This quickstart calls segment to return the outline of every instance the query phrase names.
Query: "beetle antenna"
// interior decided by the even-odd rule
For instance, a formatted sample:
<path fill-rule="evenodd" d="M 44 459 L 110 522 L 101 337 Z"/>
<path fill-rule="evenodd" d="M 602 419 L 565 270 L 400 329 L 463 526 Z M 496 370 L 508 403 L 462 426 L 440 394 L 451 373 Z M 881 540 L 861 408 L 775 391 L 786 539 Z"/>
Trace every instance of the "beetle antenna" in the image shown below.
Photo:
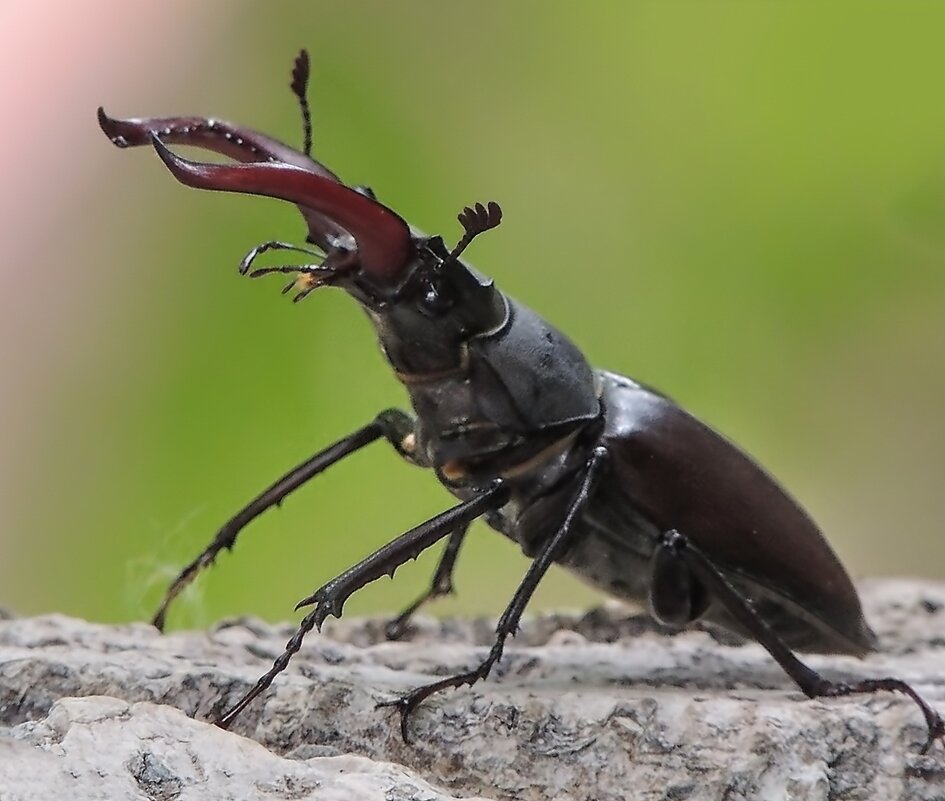
<path fill-rule="evenodd" d="M 304 139 L 303 150 L 306 156 L 311 156 L 312 142 L 312 125 L 310 109 L 307 94 L 310 71 L 310 64 L 308 52 L 303 48 L 295 59 L 290 86 L 299 101 L 302 115 Z"/>
<path fill-rule="evenodd" d="M 477 202 L 474 207 L 466 206 L 457 218 L 462 225 L 465 231 L 464 235 L 442 263 L 441 269 L 451 263 L 455 262 L 466 248 L 478 235 L 499 225 L 502 219 L 502 209 L 496 201 L 489 201 L 486 206 Z"/>

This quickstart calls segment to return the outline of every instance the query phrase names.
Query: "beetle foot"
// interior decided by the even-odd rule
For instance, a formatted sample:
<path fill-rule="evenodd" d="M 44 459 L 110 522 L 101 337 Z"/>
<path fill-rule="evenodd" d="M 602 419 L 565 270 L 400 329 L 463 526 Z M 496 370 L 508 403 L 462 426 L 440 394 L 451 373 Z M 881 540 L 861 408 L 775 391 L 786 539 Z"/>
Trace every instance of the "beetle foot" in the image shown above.
<path fill-rule="evenodd" d="M 897 692 L 905 695 L 915 702 L 923 714 L 927 728 L 927 738 L 919 753 L 925 755 L 937 740 L 945 741 L 945 721 L 912 686 L 902 680 L 894 678 L 870 679 L 852 683 L 827 683 L 814 690 L 814 697 L 838 697 L 856 694 L 870 694 L 878 692 Z"/>
<path fill-rule="evenodd" d="M 396 617 L 389 620 L 385 623 L 384 630 L 385 636 L 387 640 L 394 641 L 402 639 L 406 634 L 411 617 L 427 598 L 429 594 L 425 594 L 405 609 Z"/>
<path fill-rule="evenodd" d="M 408 719 L 410 714 L 419 702 L 411 703 L 410 694 L 389 701 L 379 702 L 375 705 L 375 709 L 379 709 L 385 707 L 393 707 L 397 708 L 400 718 L 400 729 L 403 742 L 408 745 L 413 744 L 408 733 Z"/>
<path fill-rule="evenodd" d="M 942 741 L 945 745 L 945 721 L 935 712 L 935 719 L 933 723 L 929 724 L 927 740 L 920 750 L 920 754 L 926 755 L 936 741 Z"/>
<path fill-rule="evenodd" d="M 452 688 L 459 688 L 465 685 L 471 686 L 477 681 L 486 677 L 492 665 L 492 661 L 488 661 L 471 671 L 431 683 L 420 687 L 395 699 L 377 703 L 375 708 L 394 707 L 399 712 L 401 736 L 405 744 L 411 744 L 411 739 L 408 732 L 408 723 L 410 715 L 419 705 L 430 696 L 445 689 Z"/>
<path fill-rule="evenodd" d="M 416 611 L 429 602 L 438 598 L 453 594 L 454 591 L 450 576 L 446 576 L 442 579 L 436 576 L 430 588 L 407 607 L 396 617 L 387 621 L 384 628 L 386 639 L 391 640 L 399 640 L 405 635 L 412 617 Z"/>

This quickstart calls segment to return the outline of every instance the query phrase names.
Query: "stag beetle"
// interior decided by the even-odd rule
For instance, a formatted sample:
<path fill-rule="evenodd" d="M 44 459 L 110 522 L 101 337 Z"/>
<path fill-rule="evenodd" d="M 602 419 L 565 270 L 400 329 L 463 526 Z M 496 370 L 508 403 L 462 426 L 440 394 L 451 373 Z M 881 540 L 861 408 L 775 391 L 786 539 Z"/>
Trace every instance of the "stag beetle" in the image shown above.
<path fill-rule="evenodd" d="M 411 614 L 427 600 L 450 591 L 453 567 L 469 526 L 477 517 L 518 544 L 533 561 L 497 624 L 495 641 L 486 659 L 472 670 L 428 684 L 385 704 L 398 708 L 404 740 L 411 711 L 431 694 L 483 680 L 500 657 L 538 583 L 553 563 L 561 564 L 616 598 L 647 602 L 655 619 L 676 628 L 704 619 L 761 644 L 809 698 L 895 690 L 908 696 L 921 708 L 929 732 L 922 753 L 945 734 L 945 722 L 908 683 L 892 677 L 843 683 L 827 680 L 801 662 L 792 651 L 863 655 L 877 645 L 849 576 L 811 518 L 763 469 L 737 447 L 656 390 L 624 376 L 592 368 L 574 343 L 535 313 L 507 295 L 460 257 L 474 238 L 501 223 L 501 208 L 494 202 L 466 207 L 458 218 L 465 231 L 455 248 L 447 249 L 441 236 L 423 236 L 364 187 L 350 187 L 311 156 L 311 119 L 307 98 L 309 60 L 304 49 L 296 60 L 290 85 L 303 110 L 304 147 L 299 151 L 254 130 L 207 118 L 183 117 L 117 120 L 98 111 L 102 131 L 120 148 L 150 144 L 175 178 L 187 186 L 272 197 L 296 203 L 307 225 L 309 249 L 274 240 L 252 249 L 239 266 L 242 275 L 292 274 L 297 301 L 321 286 L 338 286 L 355 298 L 373 323 L 384 354 L 408 393 L 414 416 L 392 408 L 285 474 L 235 515 L 171 585 L 152 623 L 162 629 L 170 603 L 254 518 L 319 473 L 376 440 L 385 439 L 406 461 L 431 470 L 460 503 L 390 542 L 301 601 L 296 608 L 313 606 L 267 674 L 216 722 L 226 728 L 285 668 L 307 633 L 341 611 L 350 595 L 444 539 L 448 539 L 429 590 L 389 625 L 388 635 L 399 636 Z M 270 250 L 298 251 L 316 259 L 312 264 L 249 269 L 258 256 Z M 191 162 L 172 153 L 168 144 L 195 145 L 236 159 L 236 164 Z"/>

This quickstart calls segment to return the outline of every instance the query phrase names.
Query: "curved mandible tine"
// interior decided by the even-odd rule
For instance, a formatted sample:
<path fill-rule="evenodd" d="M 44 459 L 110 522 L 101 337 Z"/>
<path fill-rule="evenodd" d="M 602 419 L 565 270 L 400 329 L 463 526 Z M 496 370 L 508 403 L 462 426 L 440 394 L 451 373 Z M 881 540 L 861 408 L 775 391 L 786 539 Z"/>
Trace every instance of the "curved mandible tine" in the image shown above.
<path fill-rule="evenodd" d="M 277 140 L 259 132 L 224 121 L 200 117 L 179 117 L 118 119 L 109 117 L 103 108 L 98 108 L 98 119 L 101 129 L 117 147 L 126 148 L 151 144 L 152 135 L 160 136 L 162 141 L 198 147 L 227 156 L 241 162 L 276 162 L 290 164 L 339 183 L 340 179 L 321 163 Z M 299 209 L 309 229 L 309 241 L 327 250 L 345 243 L 346 235 L 331 220 L 312 209 L 300 205 Z"/>
<path fill-rule="evenodd" d="M 115 119 L 111 117 L 99 106 L 98 119 L 101 129 L 117 147 L 126 148 L 151 144 L 151 134 L 157 135 L 164 143 L 181 144 L 199 147 L 227 156 L 241 162 L 259 162 L 272 161 L 291 164 L 339 183 L 339 178 L 325 166 L 304 153 L 260 132 L 225 121 L 201 117 L 180 117 Z"/>
<path fill-rule="evenodd" d="M 152 134 L 153 145 L 166 166 L 180 182 L 191 187 L 267 196 L 292 202 L 300 206 L 312 209 L 334 222 L 354 237 L 358 247 L 358 260 L 363 270 L 373 278 L 386 282 L 396 282 L 412 252 L 412 237 L 407 223 L 390 209 L 342 184 L 315 173 L 289 164 L 270 162 L 235 164 L 216 164 L 193 162 L 177 156 L 165 146 L 158 136 Z"/>

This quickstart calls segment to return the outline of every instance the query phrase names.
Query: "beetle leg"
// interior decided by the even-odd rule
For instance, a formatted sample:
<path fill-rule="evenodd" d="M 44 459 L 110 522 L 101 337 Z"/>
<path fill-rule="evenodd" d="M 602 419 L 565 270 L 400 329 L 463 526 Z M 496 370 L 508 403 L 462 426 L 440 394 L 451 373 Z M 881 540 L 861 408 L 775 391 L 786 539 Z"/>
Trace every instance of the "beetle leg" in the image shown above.
<path fill-rule="evenodd" d="M 430 587 L 395 618 L 387 622 L 385 626 L 385 635 L 390 640 L 400 639 L 404 634 L 408 623 L 413 614 L 422 606 L 428 602 L 440 597 L 452 594 L 454 590 L 452 578 L 458 554 L 469 526 L 464 526 L 451 534 L 434 574 Z"/>
<path fill-rule="evenodd" d="M 648 604 L 651 615 L 661 624 L 674 627 L 683 627 L 698 619 L 706 611 L 710 600 L 704 584 L 697 579 L 687 561 L 681 558 L 674 544 L 673 535 L 680 536 L 677 532 L 671 532 L 658 543 L 651 560 Z"/>
<path fill-rule="evenodd" d="M 232 550 L 238 535 L 245 526 L 270 507 L 280 505 L 284 498 L 316 475 L 347 456 L 382 437 L 386 438 L 399 454 L 409 461 L 417 463 L 412 451 L 414 422 L 410 416 L 400 410 L 392 409 L 380 413 L 374 421 L 319 452 L 278 479 L 238 512 L 220 528 L 213 540 L 197 557 L 182 570 L 168 589 L 152 621 L 159 630 L 163 630 L 168 609 L 173 600 L 189 585 L 202 570 L 211 565 L 222 550 Z"/>
<path fill-rule="evenodd" d="M 564 520 L 558 529 L 537 554 L 496 626 L 496 639 L 485 660 L 473 670 L 419 687 L 397 699 L 379 703 L 378 707 L 394 706 L 400 714 L 401 733 L 404 742 L 409 742 L 407 727 L 409 716 L 416 707 L 428 697 L 447 688 L 458 688 L 464 685 L 472 686 L 476 681 L 486 678 L 494 665 L 501 659 L 506 639 L 517 631 L 520 620 L 527 604 L 548 568 L 566 551 L 574 523 L 586 505 L 596 481 L 607 462 L 608 452 L 604 447 L 598 447 L 593 452 L 587 463 L 581 487 L 569 507 Z"/>
<path fill-rule="evenodd" d="M 868 694 L 885 691 L 902 693 L 912 699 L 922 711 L 927 728 L 927 738 L 920 753 L 925 754 L 936 740 L 945 740 L 945 721 L 919 694 L 911 685 L 897 678 L 867 679 L 848 683 L 828 680 L 799 660 L 778 634 L 756 611 L 749 600 L 735 588 L 707 556 L 679 532 L 671 531 L 664 535 L 663 546 L 671 548 L 685 561 L 706 587 L 769 653 L 808 698 L 845 696 L 855 694 Z"/>
<path fill-rule="evenodd" d="M 227 728 L 246 706 L 268 688 L 276 676 L 286 668 L 292 656 L 300 649 L 305 635 L 314 628 L 319 629 L 329 615 L 341 617 L 345 601 L 360 588 L 384 575 L 393 576 L 396 568 L 412 559 L 441 539 L 486 513 L 499 508 L 507 502 L 510 492 L 505 482 L 499 478 L 488 489 L 427 521 L 397 538 L 323 586 L 310 596 L 300 601 L 296 609 L 313 603 L 316 607 L 303 618 L 296 632 L 287 643 L 285 651 L 274 661 L 273 665 L 235 705 L 215 722 L 220 727 Z"/>

